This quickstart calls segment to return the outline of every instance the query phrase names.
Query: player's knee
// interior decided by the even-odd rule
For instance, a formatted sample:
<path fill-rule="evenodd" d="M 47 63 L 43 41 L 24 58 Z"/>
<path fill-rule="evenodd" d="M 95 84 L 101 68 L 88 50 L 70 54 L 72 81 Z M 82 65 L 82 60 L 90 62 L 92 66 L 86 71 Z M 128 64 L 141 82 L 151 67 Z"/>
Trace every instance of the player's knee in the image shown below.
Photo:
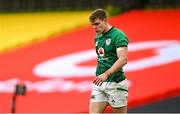
<path fill-rule="evenodd" d="M 127 106 L 122 106 L 124 107 L 117 107 L 119 108 L 115 107 L 117 108 L 113 107 L 112 106 L 112 111 L 113 113 L 117 113 L 126 114 L 127 112 Z"/>

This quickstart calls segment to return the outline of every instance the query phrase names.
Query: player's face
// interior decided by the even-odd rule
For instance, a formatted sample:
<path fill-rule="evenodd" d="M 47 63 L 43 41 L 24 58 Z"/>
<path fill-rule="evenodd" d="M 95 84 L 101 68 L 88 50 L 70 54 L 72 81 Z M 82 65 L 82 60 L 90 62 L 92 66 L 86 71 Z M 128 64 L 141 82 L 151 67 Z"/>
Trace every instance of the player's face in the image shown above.
<path fill-rule="evenodd" d="M 92 26 L 95 31 L 95 32 L 99 33 L 103 33 L 106 27 L 106 20 L 102 20 L 98 18 L 96 19 L 92 22 L 91 23 Z"/>

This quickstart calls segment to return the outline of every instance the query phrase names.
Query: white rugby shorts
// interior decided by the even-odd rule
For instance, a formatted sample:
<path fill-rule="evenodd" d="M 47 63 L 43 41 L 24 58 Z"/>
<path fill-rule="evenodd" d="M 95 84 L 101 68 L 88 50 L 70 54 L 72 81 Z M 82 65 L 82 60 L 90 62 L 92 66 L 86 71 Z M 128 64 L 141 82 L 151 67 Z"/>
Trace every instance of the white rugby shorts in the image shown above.
<path fill-rule="evenodd" d="M 98 85 L 93 84 L 91 95 L 91 99 L 90 102 L 108 102 L 109 104 L 110 105 L 115 108 L 127 106 L 128 98 L 128 90 L 127 79 L 124 80 L 118 83 L 114 82 L 102 82 L 104 83 L 100 86 L 96 86 Z"/>

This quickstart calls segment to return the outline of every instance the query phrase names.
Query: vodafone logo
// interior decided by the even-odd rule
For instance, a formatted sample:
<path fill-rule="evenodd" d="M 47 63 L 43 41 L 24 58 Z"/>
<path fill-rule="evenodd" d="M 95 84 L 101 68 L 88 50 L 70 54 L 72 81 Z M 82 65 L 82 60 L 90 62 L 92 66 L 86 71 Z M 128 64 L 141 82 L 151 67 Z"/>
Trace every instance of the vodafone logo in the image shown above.
<path fill-rule="evenodd" d="M 104 49 L 103 48 L 99 48 L 98 50 L 98 54 L 102 57 L 104 56 Z"/>
<path fill-rule="evenodd" d="M 50 78 L 56 78 L 58 77 L 63 79 L 71 77 L 75 77 L 94 76 L 94 71 L 95 73 L 96 66 L 80 66 L 77 64 L 95 59 L 96 59 L 95 49 L 90 49 L 92 50 L 87 50 L 70 54 L 67 55 L 54 58 L 48 60 L 38 64 L 34 67 L 33 72 L 36 76 Z M 126 72 L 131 72 L 144 69 L 171 63 L 180 60 L 180 44 L 178 41 L 174 40 L 162 40 L 160 41 L 150 41 L 144 42 L 130 43 L 128 47 L 129 52 L 133 52 L 151 49 L 156 54 L 152 56 L 147 57 L 132 61 L 128 61 L 128 63 L 124 68 Z M 104 50 L 105 49 L 101 48 L 97 51 L 101 54 L 99 55 L 104 55 Z"/>

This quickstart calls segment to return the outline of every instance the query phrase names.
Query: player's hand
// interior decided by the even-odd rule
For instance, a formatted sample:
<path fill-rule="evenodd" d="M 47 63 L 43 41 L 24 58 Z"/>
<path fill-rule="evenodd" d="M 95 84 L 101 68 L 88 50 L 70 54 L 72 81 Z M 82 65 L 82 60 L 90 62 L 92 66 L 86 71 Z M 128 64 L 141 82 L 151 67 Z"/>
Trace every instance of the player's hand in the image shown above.
<path fill-rule="evenodd" d="M 109 77 L 104 73 L 98 76 L 94 79 L 93 83 L 98 86 L 99 86 L 103 85 L 101 84 Z"/>

